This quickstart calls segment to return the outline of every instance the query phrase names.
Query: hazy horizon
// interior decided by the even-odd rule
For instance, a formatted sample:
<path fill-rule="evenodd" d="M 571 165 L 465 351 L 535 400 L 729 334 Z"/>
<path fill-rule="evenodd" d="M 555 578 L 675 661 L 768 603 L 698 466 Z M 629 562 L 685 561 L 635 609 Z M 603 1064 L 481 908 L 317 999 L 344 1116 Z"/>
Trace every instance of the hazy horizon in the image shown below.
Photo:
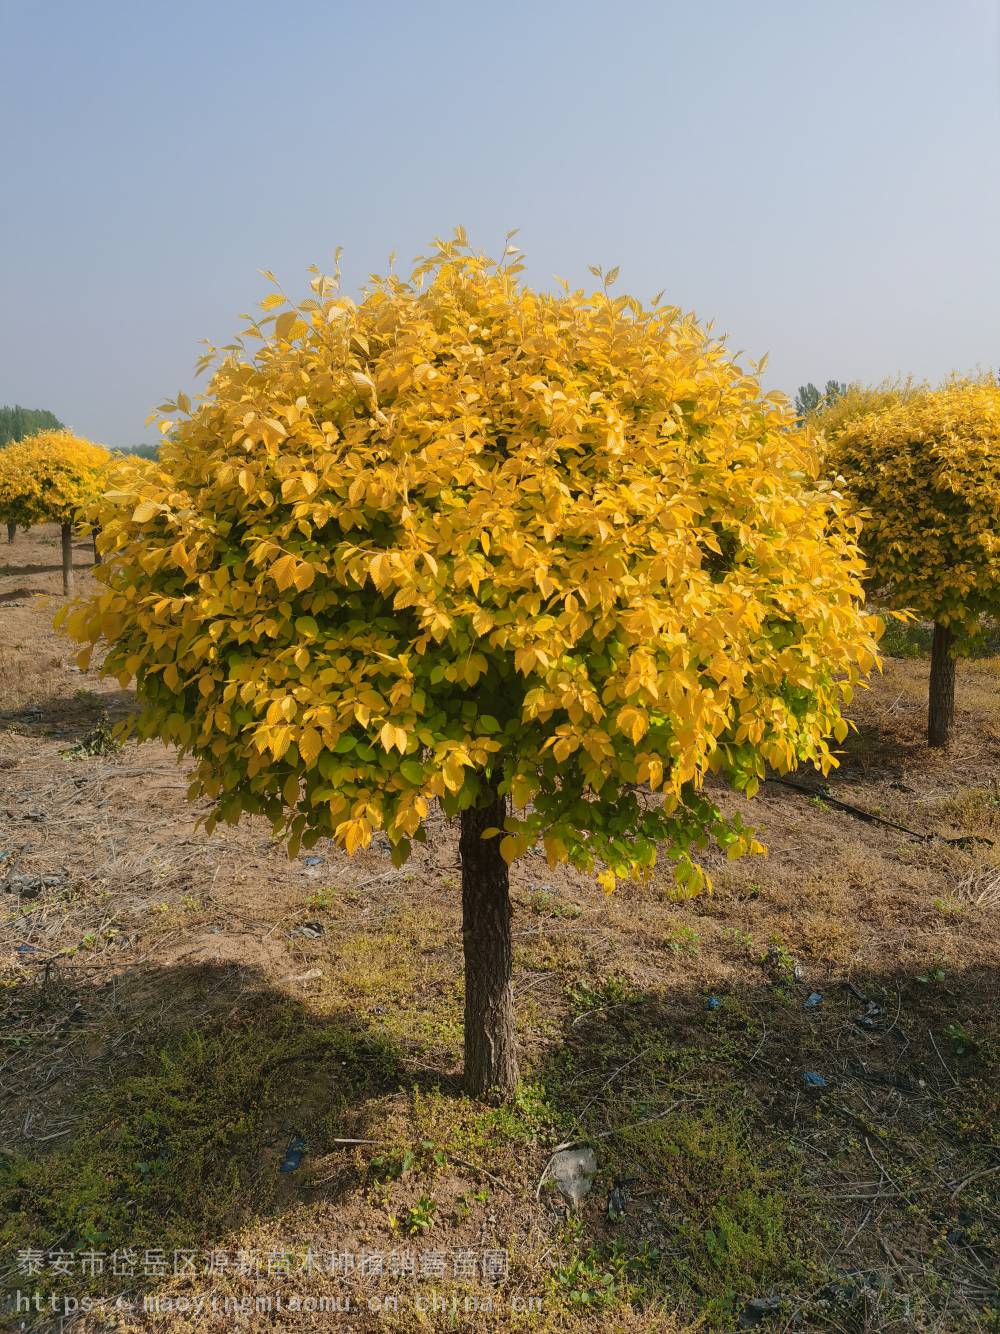
<path fill-rule="evenodd" d="M 754 13 L 727 2 L 696 12 L 674 3 L 508 5 L 504 8 L 300 3 L 279 14 L 263 4 L 91 4 L 0 2 L 0 35 L 8 57 L 1 92 L 8 205 L 0 217 L 0 402 L 50 410 L 82 433 L 117 447 L 154 439 L 144 419 L 158 402 L 200 385 L 192 373 L 203 340 L 226 343 L 268 287 L 259 270 L 272 269 L 292 295 L 307 293 L 309 263 L 329 268 L 335 246 L 344 245 L 344 288 L 352 292 L 396 250 L 399 268 L 461 222 L 475 246 L 497 253 L 505 230 L 518 226 L 530 283 L 546 288 L 555 274 L 589 285 L 588 264 L 621 265 L 618 288 L 647 299 L 656 291 L 728 334 L 732 350 L 770 358 L 764 382 L 790 393 L 807 381 L 928 377 L 1000 365 L 1000 43 L 997 5 L 986 0 L 904 4 L 901 0 L 804 7 L 779 0 Z"/>

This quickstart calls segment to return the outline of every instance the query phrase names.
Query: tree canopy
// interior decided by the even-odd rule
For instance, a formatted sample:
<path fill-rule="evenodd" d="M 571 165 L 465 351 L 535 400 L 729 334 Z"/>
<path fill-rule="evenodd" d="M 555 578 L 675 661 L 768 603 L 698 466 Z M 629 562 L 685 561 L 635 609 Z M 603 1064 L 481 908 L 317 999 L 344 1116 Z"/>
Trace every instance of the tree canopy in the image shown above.
<path fill-rule="evenodd" d="M 751 795 L 766 769 L 835 763 L 828 739 L 847 734 L 839 704 L 875 662 L 878 621 L 860 608 L 863 572 L 855 522 L 820 471 L 814 434 L 798 428 L 785 398 L 762 390 L 692 318 L 675 307 L 611 294 L 614 270 L 592 291 L 535 292 L 522 284 L 515 246 L 497 264 L 470 250 L 460 229 L 405 279 L 376 276 L 358 303 L 315 269 L 310 299 L 294 304 L 275 290 L 239 341 L 221 355 L 204 399 L 163 404 L 165 442 L 154 464 L 124 463 L 94 514 L 101 527 L 100 593 L 72 610 L 67 628 L 84 643 L 107 645 L 104 670 L 138 684 L 141 736 L 158 736 L 197 757 L 191 792 L 215 803 L 210 822 L 262 812 L 296 849 L 326 835 L 353 853 L 382 828 L 401 862 L 436 797 L 451 815 L 474 806 L 491 784 L 511 800 L 500 849 L 508 862 L 542 838 L 549 859 L 600 871 L 605 886 L 651 867 L 662 844 L 684 893 L 704 882 L 694 856 L 711 838 L 734 856 L 753 844 L 738 819 L 726 819 L 702 788 L 711 771 Z"/>
<path fill-rule="evenodd" d="M 1000 386 L 993 379 L 952 381 L 935 390 L 925 386 L 882 387 L 863 398 L 845 417 L 819 420 L 832 439 L 828 466 L 841 473 L 852 498 L 865 511 L 862 543 L 875 580 L 891 606 L 907 609 L 950 629 L 958 647 L 978 630 L 983 616 L 1000 616 Z"/>
<path fill-rule="evenodd" d="M 55 522 L 61 525 L 74 522 L 83 506 L 94 500 L 100 488 L 103 471 L 112 460 L 109 451 L 67 431 L 53 430 L 40 432 L 8 446 L 0 454 L 0 519 L 25 527 L 44 522 Z"/>
<path fill-rule="evenodd" d="M 833 441 L 857 420 L 895 405 L 929 388 L 925 385 L 909 380 L 888 380 L 876 385 L 865 385 L 857 381 L 842 387 L 842 392 L 829 397 L 822 397 L 809 418 L 812 425 L 821 432 L 826 440 Z"/>

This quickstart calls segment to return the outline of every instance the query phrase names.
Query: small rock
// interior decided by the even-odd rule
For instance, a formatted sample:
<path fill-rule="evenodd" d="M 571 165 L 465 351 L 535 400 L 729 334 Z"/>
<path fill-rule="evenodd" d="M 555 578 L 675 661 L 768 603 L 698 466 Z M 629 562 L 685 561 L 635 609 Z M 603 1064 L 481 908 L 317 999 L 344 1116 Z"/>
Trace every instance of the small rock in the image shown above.
<path fill-rule="evenodd" d="M 553 1156 L 549 1166 L 549 1172 L 561 1194 L 570 1204 L 574 1211 L 578 1210 L 581 1201 L 590 1192 L 597 1169 L 596 1156 L 591 1148 L 584 1147 L 560 1151 Z"/>
<path fill-rule="evenodd" d="M 46 889 L 64 885 L 66 877 L 62 874 L 12 874 L 5 879 L 0 887 L 8 892 L 17 894 L 24 899 L 32 899 L 37 897 Z"/>

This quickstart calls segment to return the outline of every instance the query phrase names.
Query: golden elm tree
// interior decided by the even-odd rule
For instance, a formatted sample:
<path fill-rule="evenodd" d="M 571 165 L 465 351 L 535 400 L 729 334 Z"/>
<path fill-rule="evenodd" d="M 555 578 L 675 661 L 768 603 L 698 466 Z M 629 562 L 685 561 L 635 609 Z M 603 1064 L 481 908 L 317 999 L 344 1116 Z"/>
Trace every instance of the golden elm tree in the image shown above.
<path fill-rule="evenodd" d="M 64 429 L 41 432 L 0 449 L 0 517 L 10 525 L 28 527 L 38 523 L 53 522 L 61 527 L 63 580 L 64 592 L 71 593 L 73 586 L 72 551 L 72 530 L 83 509 L 99 495 L 107 467 L 113 456 L 105 449 Z"/>
<path fill-rule="evenodd" d="M 935 748 L 949 745 L 954 719 L 956 655 L 966 651 L 981 629 L 984 617 L 1000 617 L 1000 386 L 994 380 L 954 380 L 937 389 L 907 387 L 904 393 L 876 395 L 874 411 L 853 413 L 844 419 L 817 419 L 830 438 L 829 469 L 840 474 L 853 501 L 864 513 L 862 544 L 877 593 L 893 608 L 910 610 L 934 623 L 928 711 L 928 742 Z"/>
<path fill-rule="evenodd" d="M 508 1094 L 516 1080 L 508 865 L 540 842 L 548 859 L 595 873 L 605 888 L 650 873 L 659 854 L 671 863 L 679 894 L 695 894 L 706 881 L 696 855 L 712 841 L 734 856 L 757 846 L 738 817 L 726 817 L 703 786 L 709 773 L 751 796 L 766 769 L 834 763 L 828 739 L 847 734 L 840 703 L 875 662 L 877 619 L 864 613 L 855 523 L 819 472 L 813 435 L 678 308 L 611 294 L 614 270 L 591 292 L 526 287 L 512 245 L 498 264 L 471 250 L 460 228 L 405 279 L 376 276 L 357 302 L 315 269 L 311 297 L 294 305 L 274 291 L 238 343 L 222 353 L 203 399 L 167 404 L 160 461 L 141 472 L 126 464 L 99 508 L 102 589 L 68 615 L 68 631 L 89 646 L 106 644 L 105 671 L 138 685 L 140 737 L 158 737 L 195 757 L 192 793 L 214 803 L 208 825 L 250 813 L 267 817 L 295 851 L 328 837 L 352 854 L 383 829 L 399 865 L 435 802 L 459 821 L 465 968 L 465 1077 L 470 1092 Z"/>

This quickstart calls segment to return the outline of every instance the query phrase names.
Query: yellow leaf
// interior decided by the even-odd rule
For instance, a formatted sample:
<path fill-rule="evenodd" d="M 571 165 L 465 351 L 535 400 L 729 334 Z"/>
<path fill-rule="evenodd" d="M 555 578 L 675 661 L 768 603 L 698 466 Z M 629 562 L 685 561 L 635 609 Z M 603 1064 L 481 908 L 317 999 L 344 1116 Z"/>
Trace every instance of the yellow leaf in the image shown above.
<path fill-rule="evenodd" d="M 501 840 L 499 851 L 504 860 L 509 864 L 515 860 L 518 854 L 519 848 L 518 840 L 513 835 L 507 835 Z"/>
<path fill-rule="evenodd" d="M 298 740 L 298 750 L 304 764 L 309 768 L 313 766 L 322 749 L 322 741 L 319 733 L 315 728 L 305 727 Z"/>

